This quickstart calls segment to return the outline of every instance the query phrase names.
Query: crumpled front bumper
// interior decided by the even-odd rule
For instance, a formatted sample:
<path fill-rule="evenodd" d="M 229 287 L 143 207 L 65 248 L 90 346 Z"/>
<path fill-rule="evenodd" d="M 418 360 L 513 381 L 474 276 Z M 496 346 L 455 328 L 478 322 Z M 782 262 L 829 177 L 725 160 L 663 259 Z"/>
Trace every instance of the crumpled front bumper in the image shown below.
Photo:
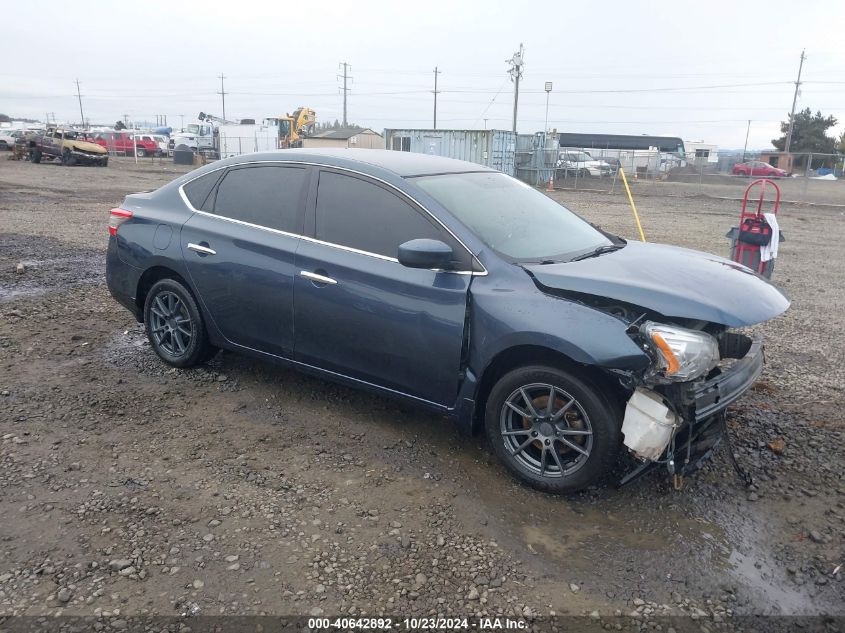
<path fill-rule="evenodd" d="M 100 154 L 88 152 L 76 149 L 72 149 L 71 153 L 79 163 L 94 164 L 102 162 L 108 158 L 108 154 L 104 152 Z"/>
<path fill-rule="evenodd" d="M 728 356 L 736 361 L 730 366 L 718 375 L 700 384 L 689 386 L 688 397 L 694 401 L 695 421 L 700 423 L 722 411 L 739 398 L 753 385 L 762 373 L 764 361 L 764 351 L 762 339 L 746 337 L 738 334 L 734 334 L 728 345 L 733 347 L 728 353 L 737 354 L 745 352 L 741 357 Z"/>
<path fill-rule="evenodd" d="M 728 406 L 735 402 L 747 392 L 761 375 L 764 362 L 764 348 L 762 339 L 749 337 L 738 333 L 728 333 L 719 344 L 722 360 L 730 363 L 721 367 L 718 374 L 702 382 L 674 385 L 664 394 L 683 415 L 684 421 L 675 433 L 673 442 L 659 461 L 649 461 L 639 465 L 623 477 L 619 485 L 625 485 L 659 465 L 667 464 L 672 474 L 689 474 L 698 469 L 723 439 L 726 431 L 724 413 Z"/>

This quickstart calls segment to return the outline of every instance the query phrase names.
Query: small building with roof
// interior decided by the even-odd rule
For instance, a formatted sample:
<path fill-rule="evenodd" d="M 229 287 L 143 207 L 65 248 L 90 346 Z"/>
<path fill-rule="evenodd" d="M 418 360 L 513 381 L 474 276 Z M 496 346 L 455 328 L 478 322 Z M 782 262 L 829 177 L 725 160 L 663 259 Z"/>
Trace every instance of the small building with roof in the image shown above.
<path fill-rule="evenodd" d="M 382 135 L 368 128 L 341 128 L 328 130 L 303 138 L 303 148 L 350 148 L 373 149 L 384 149 L 384 140 Z"/>

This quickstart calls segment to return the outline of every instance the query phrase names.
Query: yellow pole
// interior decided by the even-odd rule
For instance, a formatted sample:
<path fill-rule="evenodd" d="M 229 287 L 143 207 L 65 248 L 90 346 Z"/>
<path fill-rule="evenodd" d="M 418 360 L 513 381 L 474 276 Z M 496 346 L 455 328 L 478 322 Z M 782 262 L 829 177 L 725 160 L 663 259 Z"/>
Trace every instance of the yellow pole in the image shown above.
<path fill-rule="evenodd" d="M 641 237 L 641 241 L 645 242 L 646 240 L 640 220 L 625 174 L 621 164 L 618 168 L 621 174 L 623 183 L 626 191 L 629 202 L 631 206 L 636 223 Z"/>

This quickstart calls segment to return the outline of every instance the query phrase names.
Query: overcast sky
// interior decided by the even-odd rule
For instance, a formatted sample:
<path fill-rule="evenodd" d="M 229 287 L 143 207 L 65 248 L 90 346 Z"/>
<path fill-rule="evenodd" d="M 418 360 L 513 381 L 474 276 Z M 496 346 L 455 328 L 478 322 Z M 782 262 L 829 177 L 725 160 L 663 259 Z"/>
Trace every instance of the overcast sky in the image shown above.
<path fill-rule="evenodd" d="M 751 122 L 749 148 L 768 148 L 790 108 L 801 49 L 807 50 L 798 105 L 838 117 L 837 135 L 845 126 L 845 5 L 836 2 L 720 1 L 488 2 L 394 0 L 390 1 L 296 2 L 73 1 L 8 0 L 3 4 L 4 62 L 0 67 L 0 113 L 43 119 L 48 111 L 60 121 L 80 121 L 74 81 L 79 78 L 86 120 L 109 124 L 126 114 L 133 120 L 155 121 L 155 115 L 164 114 L 172 127 L 194 120 L 199 111 L 222 115 L 219 74 L 225 74 L 226 118 L 260 118 L 287 112 L 303 104 L 314 108 L 321 122 L 342 118 L 338 62 L 351 63 L 348 121 L 373 128 L 432 127 L 434 66 L 439 67 L 438 128 L 511 128 L 513 90 L 505 61 L 524 43 L 525 63 L 519 105 L 519 132 L 542 131 L 545 113 L 544 81 L 553 81 L 548 126 L 563 131 L 669 135 L 715 143 L 724 148 L 743 147 L 748 118 Z"/>

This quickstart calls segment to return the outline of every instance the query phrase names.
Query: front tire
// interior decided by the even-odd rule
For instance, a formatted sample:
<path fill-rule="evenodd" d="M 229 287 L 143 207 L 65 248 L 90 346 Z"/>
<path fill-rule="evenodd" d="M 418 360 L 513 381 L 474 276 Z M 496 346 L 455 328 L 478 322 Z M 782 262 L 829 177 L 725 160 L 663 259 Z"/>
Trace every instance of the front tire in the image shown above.
<path fill-rule="evenodd" d="M 152 348 L 163 361 L 175 367 L 189 367 L 202 363 L 213 355 L 213 348 L 208 342 L 206 328 L 197 304 L 189 290 L 178 281 L 171 279 L 162 279 L 154 284 L 146 296 L 144 308 L 145 329 Z"/>
<path fill-rule="evenodd" d="M 541 491 L 560 494 L 571 493 L 600 482 L 611 470 L 616 460 L 621 442 L 621 418 L 606 396 L 595 386 L 565 371 L 550 366 L 528 366 L 513 370 L 502 377 L 493 388 L 488 398 L 485 413 L 486 434 L 495 454 L 518 479 Z"/>
<path fill-rule="evenodd" d="M 137 148 L 135 152 L 136 156 L 142 158 L 142 157 L 146 157 L 147 153 L 145 149 L 141 148 Z"/>

